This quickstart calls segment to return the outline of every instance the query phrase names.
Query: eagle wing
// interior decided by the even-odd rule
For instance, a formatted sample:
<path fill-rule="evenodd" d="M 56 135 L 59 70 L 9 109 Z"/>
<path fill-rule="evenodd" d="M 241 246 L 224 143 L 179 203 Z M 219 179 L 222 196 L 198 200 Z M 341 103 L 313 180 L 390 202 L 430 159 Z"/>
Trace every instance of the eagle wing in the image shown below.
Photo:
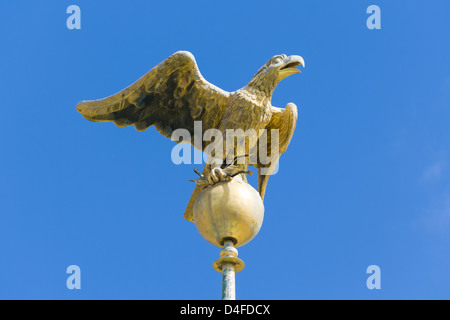
<path fill-rule="evenodd" d="M 211 84 L 204 79 L 197 66 L 194 56 L 190 52 L 180 51 L 172 55 L 155 67 L 129 87 L 111 96 L 104 99 L 80 102 L 76 108 L 86 119 L 97 122 L 111 121 L 120 127 L 134 125 L 137 130 L 142 131 L 153 125 L 165 137 L 170 138 L 173 131 L 179 128 L 187 129 L 191 135 L 192 140 L 194 136 L 194 121 L 202 121 L 202 135 L 207 129 L 217 128 L 224 108 L 230 100 L 230 93 L 223 90 Z"/>
<path fill-rule="evenodd" d="M 296 105 L 292 103 L 288 103 L 285 109 L 272 107 L 272 116 L 270 121 L 266 128 L 265 132 L 262 138 L 264 140 L 258 143 L 258 190 L 263 200 L 264 199 L 265 191 L 269 177 L 274 171 L 280 155 L 286 151 L 294 133 L 298 116 L 298 113 Z M 278 143 L 272 144 L 271 129 L 278 129 Z M 263 163 L 260 157 L 260 155 L 265 153 L 267 158 Z"/>

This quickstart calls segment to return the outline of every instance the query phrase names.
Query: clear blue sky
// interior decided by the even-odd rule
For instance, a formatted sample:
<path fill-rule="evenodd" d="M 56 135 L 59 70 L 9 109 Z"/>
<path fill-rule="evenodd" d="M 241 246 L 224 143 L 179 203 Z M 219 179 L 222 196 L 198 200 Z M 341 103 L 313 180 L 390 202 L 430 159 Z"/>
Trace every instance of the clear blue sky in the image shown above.
<path fill-rule="evenodd" d="M 118 128 L 110 123 L 90 123 L 75 111 L 77 101 L 102 98 L 122 90 L 175 51 L 191 50 L 205 79 L 231 92 L 245 85 L 262 64 L 275 54 L 302 55 L 307 63 L 301 75 L 290 76 L 278 86 L 271 103 L 280 108 L 293 101 L 299 108 L 299 123 L 287 153 L 282 156 L 279 173 L 270 179 L 265 200 L 265 218 L 261 231 L 252 242 L 238 250 L 247 267 L 237 275 L 237 299 L 389 299 L 450 298 L 450 42 L 449 1 L 211 1 L 72 1 L 2 1 L 0 5 L 0 87 L 1 93 L 0 222 L 0 299 L 220 299 L 221 276 L 211 266 L 221 250 L 206 242 L 182 215 L 193 188 L 194 166 L 173 164 L 169 156 L 174 143 L 151 129 L 140 133 L 132 127 Z M 75 264 L 81 267 L 81 290 L 66 289 L 66 267 Z M 381 267 L 381 290 L 366 289 L 366 268 L 373 264 Z M 81 30 L 66 29 L 67 7 L 73 3 L 81 7 Z M 373 3 L 381 7 L 381 30 L 368 30 L 366 8 Z"/>

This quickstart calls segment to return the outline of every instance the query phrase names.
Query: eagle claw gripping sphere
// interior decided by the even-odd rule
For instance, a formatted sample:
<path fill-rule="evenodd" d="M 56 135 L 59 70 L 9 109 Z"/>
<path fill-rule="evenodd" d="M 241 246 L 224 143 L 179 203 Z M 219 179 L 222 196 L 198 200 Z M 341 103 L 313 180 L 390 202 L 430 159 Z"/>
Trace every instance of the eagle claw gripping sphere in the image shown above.
<path fill-rule="evenodd" d="M 219 247 L 223 247 L 226 240 L 231 240 L 236 248 L 247 243 L 255 237 L 259 231 L 263 222 L 264 212 L 264 207 L 263 202 L 258 192 L 251 186 L 242 180 L 240 176 L 236 176 L 230 181 L 222 182 L 203 188 L 197 197 L 193 209 L 194 221 L 199 232 L 207 241 Z"/>

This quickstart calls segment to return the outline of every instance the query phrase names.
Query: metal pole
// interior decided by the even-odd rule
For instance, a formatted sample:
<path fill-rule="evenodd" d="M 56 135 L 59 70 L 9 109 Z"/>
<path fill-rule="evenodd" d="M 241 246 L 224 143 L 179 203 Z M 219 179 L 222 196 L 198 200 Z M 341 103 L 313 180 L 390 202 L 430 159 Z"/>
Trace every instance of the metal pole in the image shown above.
<path fill-rule="evenodd" d="M 222 300 L 234 300 L 236 299 L 235 290 L 235 272 L 234 267 L 232 263 L 225 263 L 222 267 Z"/>
<path fill-rule="evenodd" d="M 233 241 L 229 240 L 226 240 L 223 248 L 220 252 L 221 258 L 215 261 L 213 265 L 214 269 L 222 273 L 222 300 L 236 300 L 235 285 L 235 273 L 242 271 L 245 266 L 244 262 L 241 259 L 237 258 L 238 252 L 234 245 Z"/>

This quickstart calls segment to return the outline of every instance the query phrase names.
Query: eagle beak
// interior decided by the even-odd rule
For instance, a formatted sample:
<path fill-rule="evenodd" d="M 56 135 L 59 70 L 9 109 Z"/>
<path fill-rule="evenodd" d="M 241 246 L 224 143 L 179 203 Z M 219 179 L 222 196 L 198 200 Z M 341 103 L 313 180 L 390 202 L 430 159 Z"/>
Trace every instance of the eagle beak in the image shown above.
<path fill-rule="evenodd" d="M 282 66 L 280 67 L 278 77 L 278 81 L 280 81 L 288 76 L 292 75 L 293 74 L 302 73 L 296 68 L 301 65 L 304 67 L 305 65 L 304 59 L 300 56 L 294 55 L 286 58 Z"/>

